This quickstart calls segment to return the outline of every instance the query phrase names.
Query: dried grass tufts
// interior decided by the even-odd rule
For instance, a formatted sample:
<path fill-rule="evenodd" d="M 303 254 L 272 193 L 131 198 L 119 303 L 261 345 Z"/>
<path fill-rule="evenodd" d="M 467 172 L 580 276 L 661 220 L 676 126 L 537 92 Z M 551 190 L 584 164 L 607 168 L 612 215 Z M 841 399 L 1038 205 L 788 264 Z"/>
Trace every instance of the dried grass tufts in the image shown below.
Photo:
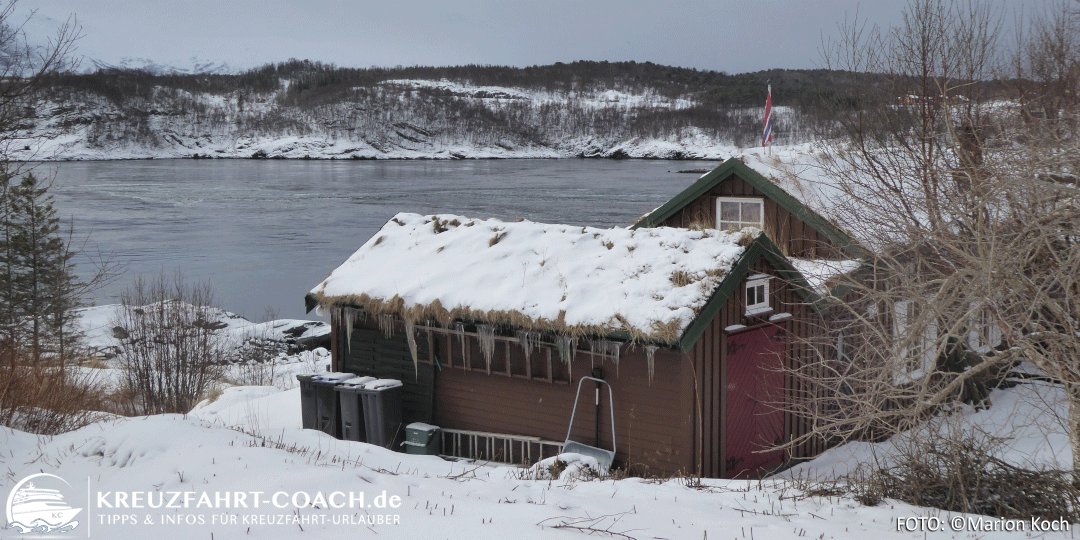
<path fill-rule="evenodd" d="M 486 311 L 461 307 L 447 309 L 437 300 L 427 305 L 415 305 L 407 307 L 399 296 L 388 299 L 376 299 L 365 294 L 329 297 L 317 292 L 315 296 L 318 305 L 328 308 L 351 306 L 363 309 L 370 317 L 386 314 L 417 323 L 432 321 L 445 328 L 450 328 L 455 322 L 462 321 L 519 329 L 525 331 L 567 336 L 578 339 L 624 333 L 631 343 L 656 343 L 671 345 L 677 343 L 680 337 L 681 321 L 653 322 L 647 332 L 631 326 L 624 317 L 617 315 L 603 325 L 568 325 L 565 320 L 565 311 L 561 311 L 555 320 L 531 318 L 517 311 L 490 310 Z"/>
<path fill-rule="evenodd" d="M 685 271 L 681 270 L 676 270 L 669 278 L 672 283 L 677 287 L 683 287 L 691 284 L 697 281 L 692 275 Z"/>

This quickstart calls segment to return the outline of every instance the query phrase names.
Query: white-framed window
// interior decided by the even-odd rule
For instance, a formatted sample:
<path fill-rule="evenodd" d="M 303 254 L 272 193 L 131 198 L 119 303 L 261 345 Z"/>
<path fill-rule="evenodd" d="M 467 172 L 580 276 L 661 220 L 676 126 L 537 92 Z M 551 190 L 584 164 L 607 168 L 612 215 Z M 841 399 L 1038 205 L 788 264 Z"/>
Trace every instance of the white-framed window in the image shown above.
<path fill-rule="evenodd" d="M 771 276 L 764 274 L 759 274 L 748 277 L 745 283 L 745 293 L 744 297 L 745 301 L 746 316 L 756 315 L 771 312 L 772 310 L 769 301 L 769 283 Z"/>
<path fill-rule="evenodd" d="M 932 371 L 937 357 L 936 341 L 937 337 L 937 326 L 936 322 L 930 322 L 917 329 L 916 324 L 919 306 L 916 302 L 910 300 L 896 301 L 893 306 L 893 324 L 894 338 L 899 346 L 898 354 L 900 363 L 896 383 L 910 382 L 921 378 Z M 919 331 L 919 335 L 913 335 L 914 331 Z"/>
<path fill-rule="evenodd" d="M 751 226 L 763 229 L 764 200 L 760 198 L 748 197 L 718 197 L 716 203 L 717 228 L 722 231 L 733 230 L 739 230 L 745 227 Z"/>
<path fill-rule="evenodd" d="M 971 305 L 973 312 L 969 329 L 968 344 L 972 350 L 981 354 L 987 353 L 1001 344 L 1003 335 L 1002 329 L 998 326 L 989 310 L 981 307 L 975 301 Z"/>

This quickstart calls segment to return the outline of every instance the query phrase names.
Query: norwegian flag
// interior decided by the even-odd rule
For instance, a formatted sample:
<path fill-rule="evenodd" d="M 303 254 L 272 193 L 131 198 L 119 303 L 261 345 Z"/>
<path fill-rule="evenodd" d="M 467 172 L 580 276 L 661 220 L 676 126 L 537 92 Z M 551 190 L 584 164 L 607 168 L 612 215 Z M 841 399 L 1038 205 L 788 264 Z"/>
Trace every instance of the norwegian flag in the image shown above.
<path fill-rule="evenodd" d="M 772 142 L 772 137 L 771 132 L 772 128 L 771 121 L 771 111 L 772 107 L 771 98 L 771 83 L 768 87 L 767 100 L 766 100 L 762 147 L 764 147 Z"/>

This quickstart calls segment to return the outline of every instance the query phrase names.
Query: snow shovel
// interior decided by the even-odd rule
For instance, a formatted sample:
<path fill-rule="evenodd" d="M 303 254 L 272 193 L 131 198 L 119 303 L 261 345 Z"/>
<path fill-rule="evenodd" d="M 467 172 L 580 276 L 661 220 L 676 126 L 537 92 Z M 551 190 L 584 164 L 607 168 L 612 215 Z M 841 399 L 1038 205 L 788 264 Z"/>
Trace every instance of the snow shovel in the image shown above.
<path fill-rule="evenodd" d="M 575 453 L 595 458 L 599 464 L 601 474 L 609 470 L 616 452 L 614 415 L 612 391 L 609 383 L 602 379 L 587 376 L 580 379 L 576 395 L 567 435 L 562 452 L 567 453 Z M 587 380 L 595 381 L 598 385 L 602 383 L 608 388 L 612 435 L 612 450 L 606 450 L 571 440 L 570 436 L 578 402 L 583 383 Z M 596 405 L 599 406 L 599 386 L 596 393 Z"/>

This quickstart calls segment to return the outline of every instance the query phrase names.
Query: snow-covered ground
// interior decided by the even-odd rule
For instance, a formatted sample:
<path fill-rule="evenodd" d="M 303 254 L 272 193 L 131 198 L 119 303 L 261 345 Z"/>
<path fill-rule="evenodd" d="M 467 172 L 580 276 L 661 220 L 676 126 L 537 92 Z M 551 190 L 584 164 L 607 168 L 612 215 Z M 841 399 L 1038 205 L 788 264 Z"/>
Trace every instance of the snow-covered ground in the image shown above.
<path fill-rule="evenodd" d="M 802 497 L 794 482 L 784 479 L 757 481 L 668 479 L 534 480 L 522 469 L 398 453 L 363 443 L 339 441 L 319 432 L 300 429 L 299 391 L 267 387 L 234 387 L 211 403 L 202 403 L 189 414 L 116 419 L 50 438 L 0 428 L 0 494 L 7 493 L 20 479 L 43 471 L 69 482 L 65 501 L 82 510 L 79 526 L 65 537 L 126 538 L 345 538 L 374 534 L 386 538 L 584 538 L 590 535 L 603 538 L 752 538 L 760 540 L 796 538 L 924 538 L 923 531 L 898 530 L 898 518 L 928 518 L 946 529 L 924 535 L 937 538 L 1072 538 L 1072 532 L 968 532 L 973 523 L 998 524 L 998 519 L 960 515 L 888 501 L 871 508 L 845 497 Z M 960 412 L 967 422 L 1014 428 L 1013 458 L 1068 462 L 1067 445 L 1044 415 L 1060 396 L 1049 386 L 1034 384 L 993 392 L 994 407 L 984 412 Z M 821 473 L 868 459 L 872 445 L 848 445 L 791 471 L 796 474 Z M 952 531 L 952 518 L 962 518 L 965 530 Z M 888 442 L 875 449 L 887 451 Z"/>

